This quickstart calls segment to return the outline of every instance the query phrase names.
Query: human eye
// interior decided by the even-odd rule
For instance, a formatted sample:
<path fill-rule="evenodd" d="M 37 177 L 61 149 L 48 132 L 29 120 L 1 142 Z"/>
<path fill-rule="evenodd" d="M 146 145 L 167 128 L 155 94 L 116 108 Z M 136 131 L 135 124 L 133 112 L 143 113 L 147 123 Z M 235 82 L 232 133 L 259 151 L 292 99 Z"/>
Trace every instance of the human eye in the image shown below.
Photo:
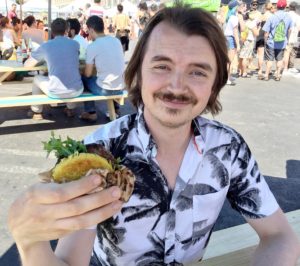
<path fill-rule="evenodd" d="M 154 69 L 164 71 L 162 70 L 167 70 L 170 68 L 166 65 L 160 64 L 161 65 L 156 65 L 153 67 Z"/>
<path fill-rule="evenodd" d="M 207 76 L 205 72 L 204 71 L 196 70 L 192 70 L 190 73 L 191 76 L 200 77 L 206 77 Z"/>

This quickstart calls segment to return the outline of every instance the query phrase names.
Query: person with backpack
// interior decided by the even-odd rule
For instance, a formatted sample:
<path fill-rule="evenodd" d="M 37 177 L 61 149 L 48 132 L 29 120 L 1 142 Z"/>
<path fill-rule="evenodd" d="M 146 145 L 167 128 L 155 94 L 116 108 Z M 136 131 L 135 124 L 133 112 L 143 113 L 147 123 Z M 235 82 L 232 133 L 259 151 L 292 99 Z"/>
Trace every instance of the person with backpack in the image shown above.
<path fill-rule="evenodd" d="M 272 63 L 275 59 L 276 63 L 275 80 L 280 82 L 281 76 L 281 72 L 283 65 L 283 57 L 284 53 L 291 30 L 293 23 L 292 19 L 285 10 L 287 4 L 287 0 L 278 0 L 277 5 L 277 11 L 268 19 L 263 27 L 265 41 L 265 45 L 264 58 L 266 62 L 266 70 L 264 80 L 269 80 L 269 75 L 272 67 Z"/>

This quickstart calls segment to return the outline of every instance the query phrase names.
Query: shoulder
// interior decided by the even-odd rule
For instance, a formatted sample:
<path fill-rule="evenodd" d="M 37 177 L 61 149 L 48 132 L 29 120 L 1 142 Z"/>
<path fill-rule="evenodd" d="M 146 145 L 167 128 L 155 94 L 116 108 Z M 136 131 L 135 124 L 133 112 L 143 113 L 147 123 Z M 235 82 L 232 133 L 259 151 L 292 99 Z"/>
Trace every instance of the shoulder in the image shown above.
<path fill-rule="evenodd" d="M 126 135 L 134 128 L 134 123 L 136 115 L 137 114 L 132 114 L 134 115 L 127 115 L 115 120 L 108 123 L 103 126 L 100 127 L 90 134 L 88 135 L 84 138 L 84 143 L 86 144 L 99 143 L 106 143 L 107 145 L 112 141 Z"/>
<path fill-rule="evenodd" d="M 103 42 L 105 42 L 107 46 L 107 44 L 108 44 L 112 45 L 110 44 L 120 45 L 121 47 L 121 43 L 119 39 L 114 36 L 108 36 L 110 35 L 104 37 L 106 38 L 103 38 Z"/>
<path fill-rule="evenodd" d="M 245 141 L 244 140 L 240 134 L 234 129 L 218 121 L 207 119 L 200 116 L 199 116 L 196 120 L 199 126 L 200 132 L 200 133 L 206 141 L 213 142 L 218 142 L 231 143 L 233 142 L 242 143 Z"/>
<path fill-rule="evenodd" d="M 238 23 L 238 17 L 234 15 L 230 16 L 230 17 L 228 21 L 228 23 L 234 25 L 232 26 L 236 26 Z"/>
<path fill-rule="evenodd" d="M 79 48 L 80 45 L 79 44 L 76 40 L 70 39 L 69 38 L 70 44 L 70 45 L 75 46 L 73 47 Z"/>

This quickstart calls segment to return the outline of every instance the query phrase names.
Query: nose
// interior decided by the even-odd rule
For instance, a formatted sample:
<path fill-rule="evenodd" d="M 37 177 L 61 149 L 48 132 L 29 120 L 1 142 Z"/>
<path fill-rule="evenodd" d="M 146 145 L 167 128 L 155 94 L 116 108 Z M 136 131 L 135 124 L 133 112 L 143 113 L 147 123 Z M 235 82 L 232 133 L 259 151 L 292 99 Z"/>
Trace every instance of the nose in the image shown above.
<path fill-rule="evenodd" d="M 180 71 L 174 71 L 171 76 L 170 79 L 170 89 L 175 90 L 184 90 L 185 88 L 184 77 L 184 73 L 183 73 Z"/>

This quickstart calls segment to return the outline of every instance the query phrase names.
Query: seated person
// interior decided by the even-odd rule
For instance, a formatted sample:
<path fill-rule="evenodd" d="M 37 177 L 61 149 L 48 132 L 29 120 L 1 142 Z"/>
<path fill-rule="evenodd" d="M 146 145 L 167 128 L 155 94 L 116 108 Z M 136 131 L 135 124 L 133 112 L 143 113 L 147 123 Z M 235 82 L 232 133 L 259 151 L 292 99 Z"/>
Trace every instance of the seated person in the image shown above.
<path fill-rule="evenodd" d="M 79 55 L 80 60 L 84 60 L 85 59 L 85 55 L 88 44 L 88 41 L 83 37 L 79 34 L 81 27 L 79 20 L 75 18 L 69 18 L 67 21 L 69 25 L 69 29 L 68 36 L 72 39 L 78 42 L 80 46 L 80 57 Z"/>
<path fill-rule="evenodd" d="M 119 40 L 112 36 L 106 36 L 104 33 L 104 24 L 102 18 L 95 16 L 90 16 L 86 22 L 90 38 L 94 41 L 88 45 L 86 52 L 86 65 L 82 79 L 85 89 L 90 91 L 96 95 L 111 95 L 120 94 L 120 92 L 123 88 L 123 74 L 125 66 L 122 46 Z M 84 111 L 79 118 L 92 122 L 97 120 L 96 110 L 94 101 L 84 102 Z M 97 72 L 97 76 L 93 76 L 93 71 L 95 65 Z M 118 114 L 119 105 L 115 104 L 115 108 Z"/>
<path fill-rule="evenodd" d="M 56 18 L 51 25 L 51 29 L 54 39 L 42 44 L 37 50 L 33 51 L 30 58 L 25 62 L 25 66 L 34 66 L 39 62 L 45 60 L 47 64 L 49 75 L 48 77 L 38 75 L 34 77 L 32 92 L 33 95 L 43 94 L 43 93 L 53 98 L 71 98 L 79 96 L 83 91 L 83 86 L 79 70 L 79 45 L 77 42 L 70 39 L 65 36 L 68 29 L 67 22 L 61 18 Z M 35 119 L 43 119 L 42 112 L 43 108 L 41 104 L 36 106 L 31 106 L 31 110 L 33 111 L 32 118 Z M 66 115 L 70 117 L 74 116 L 74 109 L 77 105 L 74 103 L 67 103 L 67 107 L 65 110 Z"/>
<path fill-rule="evenodd" d="M 0 27 L 2 31 L 3 37 L 3 42 L 10 45 L 14 47 L 20 45 L 20 42 L 15 32 L 11 27 L 10 22 L 9 24 L 9 20 L 7 17 L 4 17 L 0 18 Z"/>
<path fill-rule="evenodd" d="M 36 20 L 37 22 L 37 29 L 42 30 L 43 32 L 43 37 L 44 41 L 48 41 L 48 28 L 44 26 L 46 25 L 44 23 L 42 20 L 38 19 Z"/>
<path fill-rule="evenodd" d="M 22 40 L 23 38 L 28 46 L 29 38 L 31 38 L 32 42 L 36 43 L 40 45 L 44 42 L 44 35 L 43 31 L 37 28 L 37 23 L 34 17 L 34 16 L 31 15 L 25 18 L 25 23 L 27 24 L 28 28 L 22 32 Z"/>

